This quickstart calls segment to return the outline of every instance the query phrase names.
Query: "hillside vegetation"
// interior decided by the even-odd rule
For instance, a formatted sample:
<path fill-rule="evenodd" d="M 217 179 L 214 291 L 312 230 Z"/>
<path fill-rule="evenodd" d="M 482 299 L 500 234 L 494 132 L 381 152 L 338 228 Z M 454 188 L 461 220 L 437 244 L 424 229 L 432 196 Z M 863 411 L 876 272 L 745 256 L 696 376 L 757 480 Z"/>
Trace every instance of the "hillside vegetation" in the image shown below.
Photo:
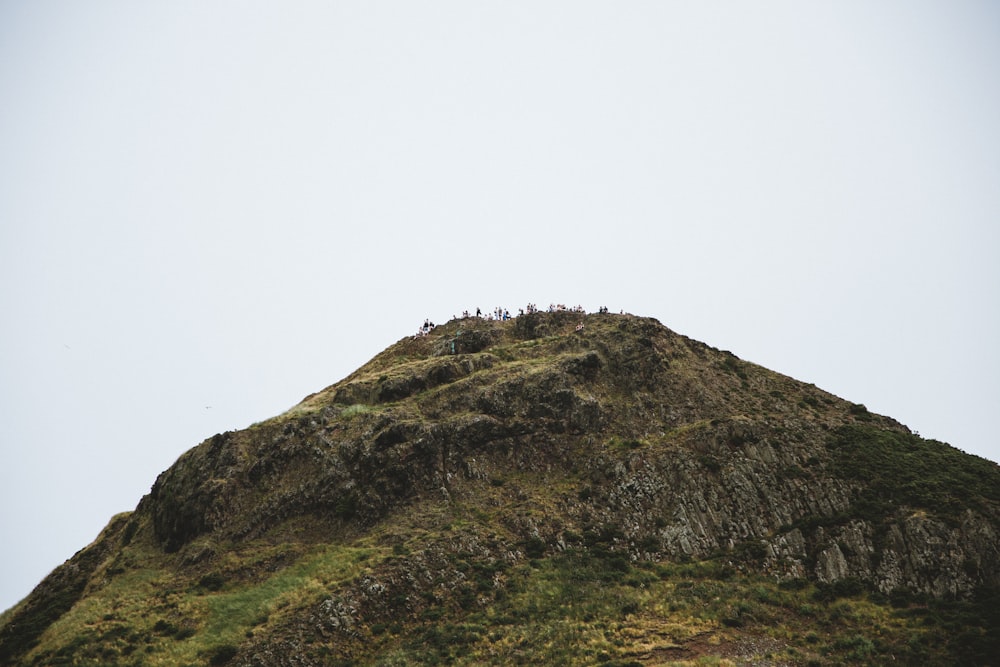
<path fill-rule="evenodd" d="M 619 314 L 532 313 L 503 323 L 468 317 L 394 344 L 347 378 L 307 398 L 286 413 L 239 431 L 216 435 L 186 453 L 159 478 L 134 511 L 115 517 L 97 540 L 47 577 L 29 597 L 0 617 L 0 665 L 292 665 L 533 664 L 680 665 L 990 664 L 1000 652 L 1000 476 L 997 465 L 911 433 L 901 423 L 673 332 L 654 320 Z"/>

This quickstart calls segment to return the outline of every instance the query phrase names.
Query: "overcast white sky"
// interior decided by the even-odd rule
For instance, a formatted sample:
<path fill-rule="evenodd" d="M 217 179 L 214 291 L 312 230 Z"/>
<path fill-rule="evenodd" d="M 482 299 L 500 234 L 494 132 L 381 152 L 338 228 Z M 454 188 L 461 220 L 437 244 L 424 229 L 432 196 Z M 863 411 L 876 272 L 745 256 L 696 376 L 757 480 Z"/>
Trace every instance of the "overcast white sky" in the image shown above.
<path fill-rule="evenodd" d="M 346 375 L 428 318 L 441 322 L 467 309 L 562 302 L 656 317 L 670 328 L 894 417 L 920 433 L 997 461 L 1000 449 L 995 433 L 1000 391 L 1000 4 L 968 1 L 690 2 L 17 2 L 0 0 L 0 552 L 0 610 L 15 604 L 53 568 L 94 539 L 113 514 L 133 508 L 161 471 L 204 438 L 273 416 Z"/>

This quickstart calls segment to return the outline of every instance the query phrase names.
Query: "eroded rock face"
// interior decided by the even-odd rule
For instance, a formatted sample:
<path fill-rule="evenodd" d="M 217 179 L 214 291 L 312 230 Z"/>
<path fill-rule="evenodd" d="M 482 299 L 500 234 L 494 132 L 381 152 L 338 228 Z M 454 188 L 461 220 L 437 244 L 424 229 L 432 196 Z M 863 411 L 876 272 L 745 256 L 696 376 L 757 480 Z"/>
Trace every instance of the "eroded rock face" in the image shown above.
<path fill-rule="evenodd" d="M 439 329 L 441 335 L 400 342 L 343 382 L 312 396 L 288 415 L 241 432 L 216 436 L 189 452 L 159 478 L 139 510 L 150 512 L 164 550 L 176 551 L 201 534 L 214 532 L 234 538 L 261 535 L 292 517 L 306 515 L 331 528 L 372 525 L 413 499 L 431 495 L 451 499 L 475 496 L 476 485 L 520 472 L 545 473 L 577 493 L 559 501 L 560 516 L 517 527 L 553 547 L 597 527 L 612 535 L 610 546 L 637 558 L 699 558 L 730 551 L 740 567 L 829 582 L 856 577 L 884 591 L 902 587 L 939 596 L 968 594 L 977 586 L 1000 581 L 996 498 L 941 518 L 936 507 L 882 500 L 878 516 L 865 515 L 875 484 L 855 474 L 842 474 L 846 425 L 913 439 L 902 426 L 823 392 L 677 335 L 650 319 L 541 313 L 505 324 L 466 319 Z"/>

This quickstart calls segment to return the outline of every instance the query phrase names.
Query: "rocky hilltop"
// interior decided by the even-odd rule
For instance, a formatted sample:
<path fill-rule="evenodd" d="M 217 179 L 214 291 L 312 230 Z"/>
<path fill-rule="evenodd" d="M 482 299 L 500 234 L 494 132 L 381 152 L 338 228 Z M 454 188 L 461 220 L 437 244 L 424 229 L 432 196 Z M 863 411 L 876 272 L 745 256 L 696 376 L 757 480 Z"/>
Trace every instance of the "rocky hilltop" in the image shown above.
<path fill-rule="evenodd" d="M 656 321 L 622 314 L 534 313 L 502 322 L 465 317 L 391 346 L 348 377 L 275 418 L 205 440 L 161 474 L 135 511 L 116 516 L 97 540 L 47 577 L 29 597 L 0 617 L 0 664 L 187 664 L 286 665 L 459 663 L 464 664 L 658 664 L 715 661 L 725 664 L 988 663 L 999 653 L 1000 471 L 995 464 L 915 435 L 894 420 L 671 331 Z"/>

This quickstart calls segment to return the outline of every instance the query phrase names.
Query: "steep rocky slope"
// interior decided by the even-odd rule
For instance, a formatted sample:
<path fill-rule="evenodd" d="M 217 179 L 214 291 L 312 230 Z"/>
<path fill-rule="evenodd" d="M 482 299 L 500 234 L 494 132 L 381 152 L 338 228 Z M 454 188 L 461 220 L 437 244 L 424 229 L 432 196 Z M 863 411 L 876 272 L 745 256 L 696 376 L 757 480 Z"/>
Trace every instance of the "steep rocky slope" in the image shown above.
<path fill-rule="evenodd" d="M 216 664 L 263 665 L 530 662 L 658 664 L 712 657 L 737 663 L 800 664 L 872 660 L 980 662 L 997 647 L 995 592 L 1000 586 L 1000 474 L 995 464 L 912 434 L 904 426 L 820 390 L 682 336 L 651 320 L 631 316 L 534 313 L 507 322 L 461 319 L 392 346 L 344 380 L 309 397 L 284 414 L 241 431 L 216 435 L 188 452 L 160 476 L 135 511 L 115 518 L 97 541 L 58 569 L 1 620 L 0 661 L 16 664 Z M 963 622 L 960 637 L 942 620 L 944 607 Z"/>

